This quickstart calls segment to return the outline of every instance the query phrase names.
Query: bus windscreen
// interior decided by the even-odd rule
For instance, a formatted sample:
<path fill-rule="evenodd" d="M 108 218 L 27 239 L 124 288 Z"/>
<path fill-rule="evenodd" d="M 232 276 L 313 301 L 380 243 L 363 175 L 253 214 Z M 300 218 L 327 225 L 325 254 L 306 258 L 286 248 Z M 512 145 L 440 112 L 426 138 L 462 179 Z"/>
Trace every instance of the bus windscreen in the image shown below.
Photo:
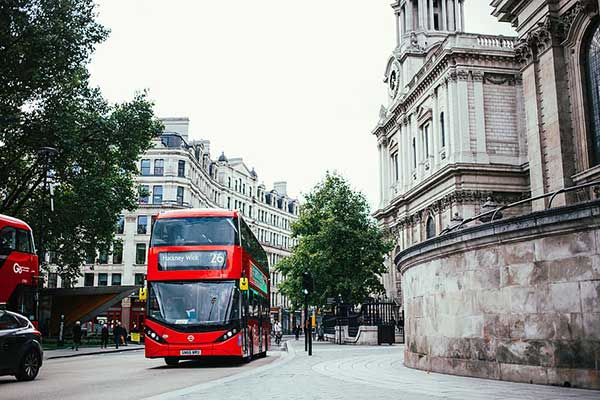
<path fill-rule="evenodd" d="M 235 245 L 239 243 L 239 236 L 236 221 L 230 217 L 190 217 L 186 218 L 170 218 L 158 219 L 154 224 L 150 247 L 181 246 L 224 245 Z"/>
<path fill-rule="evenodd" d="M 239 295 L 234 281 L 204 281 L 200 282 L 149 282 L 149 290 L 150 294 L 148 316 L 160 322 L 181 327 L 204 325 L 223 325 L 239 318 Z"/>

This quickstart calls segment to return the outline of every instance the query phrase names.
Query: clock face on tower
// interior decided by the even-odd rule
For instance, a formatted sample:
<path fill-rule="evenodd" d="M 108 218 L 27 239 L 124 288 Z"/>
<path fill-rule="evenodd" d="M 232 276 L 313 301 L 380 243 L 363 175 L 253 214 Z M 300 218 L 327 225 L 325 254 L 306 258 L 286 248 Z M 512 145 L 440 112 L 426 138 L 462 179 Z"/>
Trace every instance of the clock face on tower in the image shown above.
<path fill-rule="evenodd" d="M 400 73 L 398 65 L 395 62 L 392 66 L 389 76 L 388 81 L 388 91 L 391 98 L 394 99 L 397 95 L 399 91 L 400 82 L 399 81 Z"/>

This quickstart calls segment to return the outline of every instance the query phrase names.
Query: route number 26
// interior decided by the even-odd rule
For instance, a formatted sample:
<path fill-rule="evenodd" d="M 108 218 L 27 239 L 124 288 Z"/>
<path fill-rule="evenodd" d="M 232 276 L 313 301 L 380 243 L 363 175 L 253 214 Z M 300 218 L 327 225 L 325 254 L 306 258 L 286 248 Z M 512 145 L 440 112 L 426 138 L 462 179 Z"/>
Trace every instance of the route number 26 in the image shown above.
<path fill-rule="evenodd" d="M 212 256 L 211 260 L 211 264 L 223 264 L 224 262 L 224 258 L 223 254 L 219 253 L 213 253 Z"/>

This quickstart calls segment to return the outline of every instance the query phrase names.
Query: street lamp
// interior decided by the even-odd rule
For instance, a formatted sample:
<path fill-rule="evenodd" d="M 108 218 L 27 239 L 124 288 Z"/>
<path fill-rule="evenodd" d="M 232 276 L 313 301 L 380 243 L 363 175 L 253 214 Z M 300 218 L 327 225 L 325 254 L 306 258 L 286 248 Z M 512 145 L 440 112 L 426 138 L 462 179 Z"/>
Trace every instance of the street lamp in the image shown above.
<path fill-rule="evenodd" d="M 45 228 L 45 215 L 44 211 L 45 207 L 41 207 L 41 220 L 39 238 L 38 263 L 38 275 L 36 278 L 35 292 L 36 310 L 35 309 L 36 320 L 39 325 L 39 293 L 41 278 L 41 269 L 42 265 L 45 260 L 44 240 Z M 42 147 L 36 150 L 39 158 L 39 162 L 43 162 L 43 171 L 44 175 L 43 186 L 44 194 L 48 193 L 48 175 L 50 167 L 50 159 L 58 155 L 58 150 L 52 147 Z M 51 195 L 50 198 L 50 210 L 53 211 L 53 200 Z"/>

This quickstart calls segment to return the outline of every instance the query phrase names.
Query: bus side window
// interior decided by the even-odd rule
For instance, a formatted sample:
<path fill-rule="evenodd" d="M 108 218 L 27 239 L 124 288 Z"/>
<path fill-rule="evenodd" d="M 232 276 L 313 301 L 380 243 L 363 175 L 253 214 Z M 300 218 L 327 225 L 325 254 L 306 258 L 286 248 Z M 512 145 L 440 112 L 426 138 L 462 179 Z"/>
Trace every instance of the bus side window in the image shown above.
<path fill-rule="evenodd" d="M 0 231 L 0 255 L 9 255 L 12 251 L 16 250 L 16 232 L 15 228 L 11 227 L 6 227 Z"/>

